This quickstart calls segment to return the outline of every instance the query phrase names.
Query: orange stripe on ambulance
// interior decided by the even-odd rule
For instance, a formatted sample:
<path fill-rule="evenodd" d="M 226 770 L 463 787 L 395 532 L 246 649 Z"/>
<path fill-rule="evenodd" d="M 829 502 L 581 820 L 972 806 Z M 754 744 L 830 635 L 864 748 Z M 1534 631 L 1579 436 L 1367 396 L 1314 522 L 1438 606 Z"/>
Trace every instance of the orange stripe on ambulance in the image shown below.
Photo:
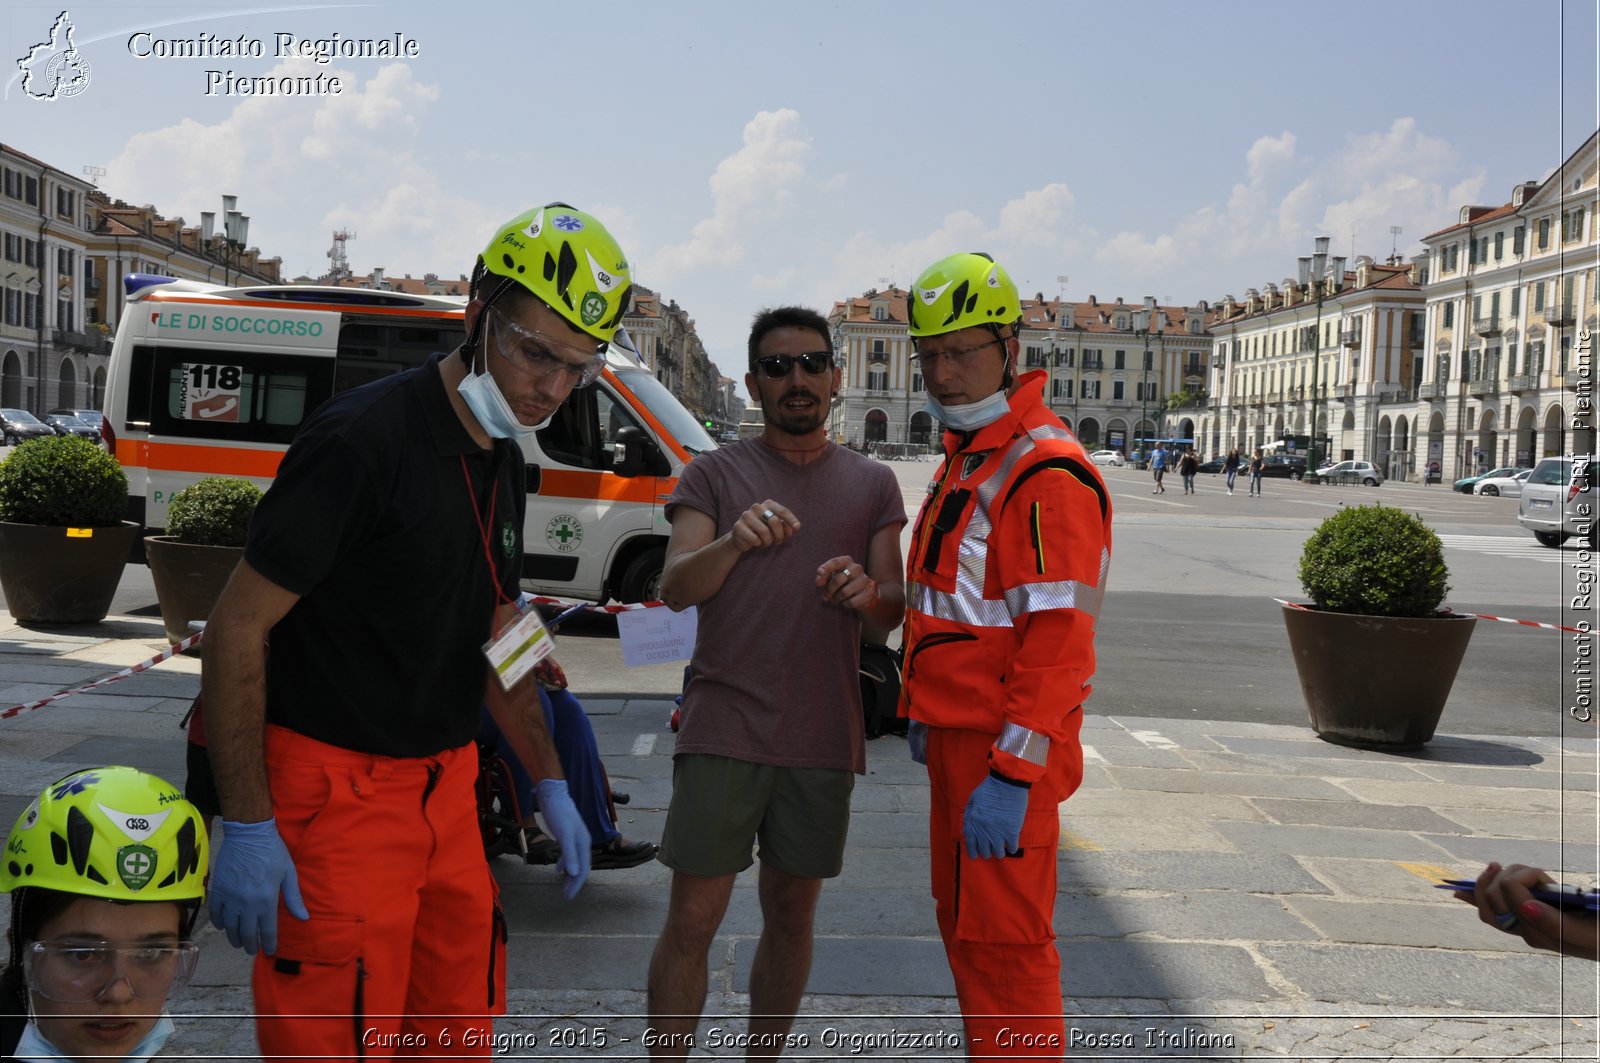
<path fill-rule="evenodd" d="M 127 297 L 114 342 L 104 406 L 109 443 L 129 476 L 129 518 L 159 534 L 172 493 L 208 475 L 238 475 L 268 487 L 296 430 L 319 404 L 336 393 L 421 364 L 435 352 L 452 350 L 463 341 L 463 299 L 333 287 L 279 285 L 236 288 L 137 274 L 124 279 Z M 524 587 L 534 593 L 630 602 L 657 598 L 669 529 L 661 509 L 686 461 L 715 445 L 695 418 L 624 345 L 607 351 L 607 370 L 593 387 L 575 391 L 547 426 L 523 442 L 529 492 L 524 533 Z"/>

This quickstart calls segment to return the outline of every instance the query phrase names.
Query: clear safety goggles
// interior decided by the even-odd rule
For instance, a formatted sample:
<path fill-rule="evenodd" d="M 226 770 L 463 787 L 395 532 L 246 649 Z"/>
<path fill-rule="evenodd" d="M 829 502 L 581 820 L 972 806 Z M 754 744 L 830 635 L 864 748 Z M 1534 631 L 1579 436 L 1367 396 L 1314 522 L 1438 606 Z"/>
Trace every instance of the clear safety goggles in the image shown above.
<path fill-rule="evenodd" d="M 135 999 L 158 1003 L 189 982 L 198 960 L 198 946 L 190 941 L 167 944 L 114 944 L 106 942 L 38 941 L 27 944 L 22 956 L 28 990 L 56 1003 L 86 1003 L 95 1001 L 118 980 L 126 980 Z"/>
<path fill-rule="evenodd" d="M 602 373 L 604 366 L 602 349 L 586 348 L 558 342 L 539 331 L 509 320 L 498 309 L 490 308 L 490 314 L 496 348 L 520 371 L 542 379 L 560 374 L 574 387 L 583 387 L 593 383 Z"/>

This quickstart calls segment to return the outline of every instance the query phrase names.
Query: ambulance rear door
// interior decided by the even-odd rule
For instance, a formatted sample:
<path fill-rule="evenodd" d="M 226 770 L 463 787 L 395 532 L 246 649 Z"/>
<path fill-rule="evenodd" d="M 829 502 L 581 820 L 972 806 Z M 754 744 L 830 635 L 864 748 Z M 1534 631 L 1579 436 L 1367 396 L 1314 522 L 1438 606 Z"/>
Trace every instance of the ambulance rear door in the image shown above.
<path fill-rule="evenodd" d="M 333 393 L 339 314 L 331 311 L 236 305 L 226 300 L 178 297 L 148 300 L 139 311 L 147 315 L 136 337 L 117 355 L 129 358 L 125 412 L 118 458 L 145 471 L 143 523 L 153 532 L 165 528 L 167 504 L 173 493 L 207 476 L 244 476 L 265 489 L 275 475 L 283 454 L 307 414 Z M 124 456 L 124 445 L 135 452 Z"/>

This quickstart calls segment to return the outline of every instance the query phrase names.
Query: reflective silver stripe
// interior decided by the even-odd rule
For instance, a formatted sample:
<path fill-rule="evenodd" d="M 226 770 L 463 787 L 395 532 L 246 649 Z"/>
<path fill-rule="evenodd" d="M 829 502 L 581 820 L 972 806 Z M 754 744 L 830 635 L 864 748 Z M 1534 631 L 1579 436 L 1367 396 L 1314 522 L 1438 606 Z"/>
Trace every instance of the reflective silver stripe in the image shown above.
<path fill-rule="evenodd" d="M 1032 453 L 1036 448 L 1031 438 L 1025 435 L 1017 438 L 1007 451 L 993 474 L 977 487 L 977 493 L 985 511 L 989 509 L 1002 484 L 1008 479 L 1012 471 L 1020 461 Z"/>
<path fill-rule="evenodd" d="M 1109 546 L 1103 546 L 1100 565 L 1099 578 L 1094 591 L 1094 605 L 1091 614 L 1097 619 L 1101 608 L 1108 579 L 1111 560 L 1111 554 Z"/>
<path fill-rule="evenodd" d="M 1049 738 L 1012 722 L 1007 722 L 995 743 L 994 748 L 1029 763 L 1043 768 L 1046 764 L 1050 743 Z"/>
<path fill-rule="evenodd" d="M 1037 425 L 1026 429 L 1026 434 L 1034 440 L 1045 439 L 1076 441 L 1076 437 L 1062 425 Z"/>
<path fill-rule="evenodd" d="M 1007 628 L 1012 627 L 1012 619 L 1005 602 L 984 599 L 980 596 L 938 591 L 921 584 L 915 584 L 910 588 L 912 609 L 924 615 L 976 627 Z"/>
<path fill-rule="evenodd" d="M 1097 618 L 1103 596 L 1099 588 L 1074 580 L 1024 584 L 1007 590 L 1004 597 L 1006 606 L 1013 619 L 1027 614 L 1059 609 L 1075 609 L 1088 614 L 1093 620 Z"/>

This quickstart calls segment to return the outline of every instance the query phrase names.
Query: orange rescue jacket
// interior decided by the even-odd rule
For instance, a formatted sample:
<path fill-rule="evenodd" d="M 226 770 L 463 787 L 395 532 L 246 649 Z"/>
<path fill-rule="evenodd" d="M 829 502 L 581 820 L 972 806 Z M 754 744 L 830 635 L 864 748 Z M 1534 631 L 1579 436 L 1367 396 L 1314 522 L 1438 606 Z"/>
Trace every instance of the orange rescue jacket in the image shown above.
<path fill-rule="evenodd" d="M 1009 778 L 1032 783 L 1042 777 L 1053 746 L 1076 761 L 1082 757 L 1077 737 L 1095 663 L 1093 635 L 1110 562 L 1112 511 L 1106 484 L 1078 441 L 1043 403 L 1044 372 L 1024 374 L 1009 401 L 1009 412 L 997 422 L 969 434 L 945 433 L 946 458 L 919 512 L 909 557 L 901 712 L 932 726 L 978 730 L 995 735 L 990 766 Z"/>

